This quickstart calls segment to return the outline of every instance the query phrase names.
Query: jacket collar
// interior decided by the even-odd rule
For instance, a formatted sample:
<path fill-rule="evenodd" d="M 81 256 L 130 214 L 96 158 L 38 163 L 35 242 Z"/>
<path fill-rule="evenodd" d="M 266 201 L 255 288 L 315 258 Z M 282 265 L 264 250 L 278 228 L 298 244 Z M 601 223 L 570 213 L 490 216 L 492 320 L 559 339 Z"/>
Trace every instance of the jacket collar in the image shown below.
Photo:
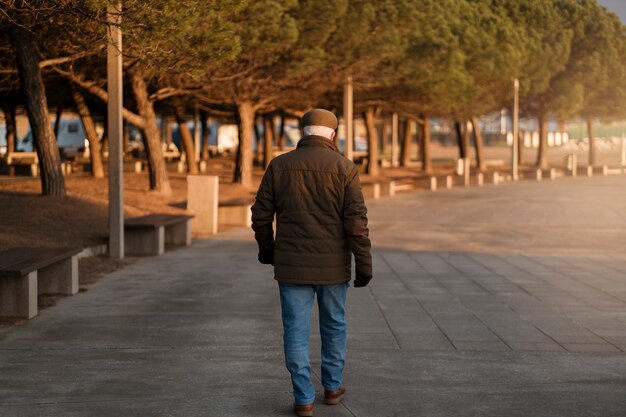
<path fill-rule="evenodd" d="M 309 146 L 318 147 L 323 147 L 339 152 L 338 148 L 334 142 L 324 137 L 320 136 L 309 135 L 303 137 L 297 144 L 297 148 L 305 147 Z"/>

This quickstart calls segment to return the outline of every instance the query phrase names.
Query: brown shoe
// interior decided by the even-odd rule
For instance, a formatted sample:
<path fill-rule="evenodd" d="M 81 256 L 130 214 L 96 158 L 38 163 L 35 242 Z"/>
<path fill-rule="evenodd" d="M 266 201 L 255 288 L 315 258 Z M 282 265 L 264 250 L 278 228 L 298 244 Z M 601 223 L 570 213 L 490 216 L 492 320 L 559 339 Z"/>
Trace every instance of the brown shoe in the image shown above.
<path fill-rule="evenodd" d="M 343 399 L 346 391 L 344 387 L 340 387 L 340 388 L 334 391 L 329 391 L 325 390 L 324 395 L 324 400 L 325 404 L 331 405 L 335 405 L 340 403 Z"/>
<path fill-rule="evenodd" d="M 312 403 L 308 404 L 294 404 L 294 410 L 297 416 L 300 417 L 312 417 L 313 415 L 314 405 L 315 404 Z"/>

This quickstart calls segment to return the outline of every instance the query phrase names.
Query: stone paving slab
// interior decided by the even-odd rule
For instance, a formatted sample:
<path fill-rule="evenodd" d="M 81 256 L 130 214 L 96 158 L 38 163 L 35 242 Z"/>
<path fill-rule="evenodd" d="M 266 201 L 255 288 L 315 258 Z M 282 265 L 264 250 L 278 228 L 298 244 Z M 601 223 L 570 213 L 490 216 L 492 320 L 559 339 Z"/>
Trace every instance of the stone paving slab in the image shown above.
<path fill-rule="evenodd" d="M 376 278 L 365 289 L 350 289 L 348 298 L 349 348 L 345 380 L 349 392 L 343 405 L 330 407 L 320 404 L 319 341 L 314 312 L 311 354 L 318 396 L 317 416 L 469 416 L 547 416 L 553 417 L 626 416 L 626 255 L 622 247 L 626 233 L 626 192 L 626 177 L 593 178 L 574 181 L 510 184 L 501 186 L 404 195 L 369 203 Z M 256 249 L 250 230 L 236 229 L 158 258 L 147 258 L 110 275 L 77 296 L 66 298 L 28 323 L 0 332 L 0 416 L 291 416 L 290 384 L 283 362 L 279 300 L 271 269 L 256 263 Z"/>

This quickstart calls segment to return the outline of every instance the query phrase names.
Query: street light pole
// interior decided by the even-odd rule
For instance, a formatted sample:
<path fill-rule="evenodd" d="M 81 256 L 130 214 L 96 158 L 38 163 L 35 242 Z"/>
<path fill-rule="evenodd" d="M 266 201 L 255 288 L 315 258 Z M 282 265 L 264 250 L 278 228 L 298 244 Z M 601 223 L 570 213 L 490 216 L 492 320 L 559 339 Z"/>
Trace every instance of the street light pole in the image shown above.
<path fill-rule="evenodd" d="M 122 108 L 123 104 L 122 83 L 122 48 L 121 15 L 122 7 L 121 2 L 109 5 L 107 12 L 108 16 L 107 38 L 108 36 L 107 60 L 108 118 L 109 160 L 109 254 L 112 259 L 124 259 L 124 226 L 123 203 L 123 129 Z"/>
<path fill-rule="evenodd" d="M 519 157 L 518 153 L 519 151 L 518 147 L 519 135 L 519 80 L 515 78 L 514 83 L 514 96 L 513 119 L 513 129 L 512 152 L 512 159 L 511 163 L 512 171 L 512 177 L 513 181 L 518 181 L 519 177 L 519 173 L 518 164 Z"/>
<path fill-rule="evenodd" d="M 344 155 L 347 159 L 353 160 L 354 138 L 353 111 L 353 92 L 352 77 L 348 76 L 344 84 L 343 97 L 343 108 L 344 124 L 345 128 Z"/>

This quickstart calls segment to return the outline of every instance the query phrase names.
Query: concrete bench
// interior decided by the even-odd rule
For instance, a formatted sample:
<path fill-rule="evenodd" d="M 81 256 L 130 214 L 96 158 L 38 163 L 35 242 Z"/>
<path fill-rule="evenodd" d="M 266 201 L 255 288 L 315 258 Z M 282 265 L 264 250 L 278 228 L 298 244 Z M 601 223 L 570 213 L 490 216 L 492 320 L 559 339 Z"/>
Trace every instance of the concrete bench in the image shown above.
<path fill-rule="evenodd" d="M 424 175 L 426 176 L 415 177 L 413 181 L 413 185 L 414 189 L 419 190 L 424 190 L 437 191 L 437 177 L 432 175 Z"/>
<path fill-rule="evenodd" d="M 251 227 L 251 208 L 253 204 L 253 201 L 245 199 L 234 199 L 232 200 L 219 202 L 218 211 L 218 221 L 219 225 L 232 226 L 236 226 Z"/>
<path fill-rule="evenodd" d="M 518 170 L 519 179 L 528 180 L 542 181 L 544 177 L 544 173 L 542 169 L 538 168 L 526 168 Z"/>
<path fill-rule="evenodd" d="M 83 249 L 79 248 L 56 248 L 25 247 L 21 248 L 15 248 L 0 252 L 0 317 L 17 317 L 30 319 L 38 314 L 38 308 L 37 299 L 39 294 L 57 294 L 72 295 L 78 293 L 78 254 Z"/>
<path fill-rule="evenodd" d="M 7 166 L 9 166 L 11 176 L 15 175 L 15 167 L 19 165 L 24 165 L 30 167 L 31 175 L 35 178 L 38 174 L 38 169 L 39 167 L 38 162 L 38 157 L 36 152 L 10 152 L 6 154 L 5 159 Z"/>
<path fill-rule="evenodd" d="M 609 174 L 609 170 L 608 166 L 604 165 L 601 166 L 588 166 L 587 165 L 585 174 L 589 177 L 591 177 L 595 175 L 607 176 Z"/>
<path fill-rule="evenodd" d="M 124 160 L 123 162 L 124 172 L 137 173 L 142 173 L 143 171 L 143 162 L 140 160 Z"/>
<path fill-rule="evenodd" d="M 418 177 L 410 176 L 405 177 L 398 177 L 393 179 L 389 184 L 389 196 L 395 196 L 397 192 L 409 191 L 414 190 L 416 186 L 416 182 Z"/>
<path fill-rule="evenodd" d="M 624 167 L 607 167 L 606 172 L 607 175 L 615 175 L 626 174 L 626 166 Z"/>
<path fill-rule="evenodd" d="M 454 177 L 451 175 L 447 175 L 430 175 L 429 180 L 428 186 L 431 191 L 437 191 L 437 189 L 443 187 L 446 189 L 452 189 L 454 185 Z M 440 187 L 439 183 L 443 183 L 441 187 Z"/>
<path fill-rule="evenodd" d="M 391 196 L 395 196 L 397 192 L 409 191 L 413 190 L 415 187 L 414 183 L 404 180 L 400 181 L 392 181 L 390 184 L 390 194 Z"/>
<path fill-rule="evenodd" d="M 363 181 L 361 185 L 362 192 L 365 199 L 369 199 L 370 198 L 376 200 L 380 198 L 381 194 L 381 188 L 379 183 L 375 181 Z"/>
<path fill-rule="evenodd" d="M 191 245 L 191 220 L 194 216 L 188 215 L 154 214 L 144 216 L 126 220 L 124 225 L 125 233 L 125 253 L 130 256 L 162 255 L 165 250 L 165 244 L 184 245 Z"/>
<path fill-rule="evenodd" d="M 361 187 L 364 198 L 368 199 L 369 198 L 376 200 L 384 196 L 394 196 L 394 181 L 386 178 L 380 178 L 378 179 L 368 179 L 361 182 Z"/>
<path fill-rule="evenodd" d="M 380 189 L 380 196 L 393 196 L 393 180 L 388 179 L 384 178 L 382 178 L 376 181 L 378 182 Z"/>

